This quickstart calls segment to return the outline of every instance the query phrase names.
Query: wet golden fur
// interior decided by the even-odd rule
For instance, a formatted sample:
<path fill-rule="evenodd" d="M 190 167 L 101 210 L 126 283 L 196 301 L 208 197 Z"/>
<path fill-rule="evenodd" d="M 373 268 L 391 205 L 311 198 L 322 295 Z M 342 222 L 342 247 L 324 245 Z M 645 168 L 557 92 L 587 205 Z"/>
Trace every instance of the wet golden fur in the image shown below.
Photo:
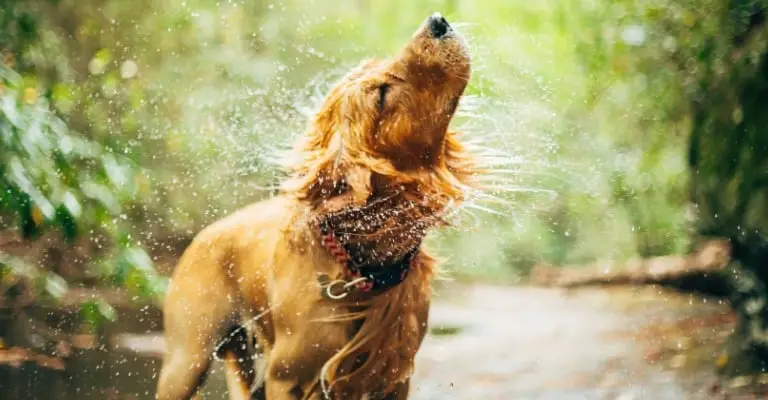
<path fill-rule="evenodd" d="M 158 386 L 158 399 L 179 399 L 192 397 L 209 366 L 214 349 L 233 327 L 244 323 L 256 339 L 265 364 L 265 394 L 267 399 L 321 399 L 325 390 L 335 399 L 358 399 L 377 392 L 394 399 L 406 399 L 415 356 L 425 334 L 435 260 L 420 246 L 428 229 L 441 224 L 444 216 L 459 207 L 475 174 L 472 160 L 448 126 L 469 77 L 469 57 L 462 38 L 456 35 L 442 39 L 431 38 L 425 23 L 396 57 L 390 60 L 366 62 L 349 74 L 331 90 L 287 166 L 290 173 L 279 196 L 247 207 L 203 230 L 185 252 L 174 273 L 165 302 L 166 355 Z M 382 293 L 354 293 L 342 301 L 323 298 L 317 282 L 317 273 L 343 278 L 341 267 L 319 243 L 316 228 L 321 221 L 331 227 L 346 244 L 371 263 L 395 262 L 415 247 L 419 247 L 405 281 Z M 253 371 L 236 360 L 245 353 L 239 346 L 222 348 L 231 398 L 247 398 L 247 389 L 256 377 Z"/>

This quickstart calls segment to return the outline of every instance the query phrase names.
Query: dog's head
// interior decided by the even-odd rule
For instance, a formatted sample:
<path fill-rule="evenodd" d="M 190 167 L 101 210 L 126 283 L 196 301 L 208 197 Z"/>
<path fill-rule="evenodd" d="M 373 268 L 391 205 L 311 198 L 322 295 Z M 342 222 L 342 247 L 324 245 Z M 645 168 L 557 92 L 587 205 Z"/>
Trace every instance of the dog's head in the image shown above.
<path fill-rule="evenodd" d="M 462 37 L 456 33 L 442 16 L 435 14 L 427 19 L 408 42 L 394 58 L 382 61 L 376 60 L 366 62 L 350 73 L 334 88 L 326 99 L 317 119 L 317 126 L 331 136 L 330 140 L 344 150 L 362 151 L 391 162 L 396 168 L 405 170 L 433 165 L 439 157 L 448 126 L 470 76 L 470 62 L 469 53 Z"/>
<path fill-rule="evenodd" d="M 448 127 L 470 76 L 470 55 L 463 38 L 441 15 L 436 13 L 425 20 L 406 45 L 392 59 L 367 61 L 349 73 L 330 91 L 312 122 L 304 141 L 299 147 L 299 160 L 292 166 L 295 174 L 292 181 L 295 190 L 311 200 L 325 200 L 352 191 L 358 203 L 367 199 L 371 192 L 371 180 L 374 175 L 388 177 L 399 183 L 409 180 L 415 174 L 439 168 L 446 170 L 451 168 L 448 154 L 457 149 L 457 145 L 449 132 Z"/>

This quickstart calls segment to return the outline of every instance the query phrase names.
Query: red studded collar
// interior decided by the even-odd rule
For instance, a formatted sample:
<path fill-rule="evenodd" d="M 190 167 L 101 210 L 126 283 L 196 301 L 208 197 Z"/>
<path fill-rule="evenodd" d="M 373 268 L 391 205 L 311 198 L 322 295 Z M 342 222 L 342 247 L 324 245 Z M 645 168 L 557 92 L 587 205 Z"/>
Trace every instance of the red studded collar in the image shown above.
<path fill-rule="evenodd" d="M 334 232 L 321 225 L 318 230 L 321 244 L 336 260 L 342 267 L 344 277 L 342 279 L 333 281 L 326 275 L 319 275 L 318 280 L 327 298 L 338 299 L 344 298 L 351 291 L 367 292 L 375 291 L 379 292 L 385 291 L 401 283 L 406 279 L 415 255 L 418 250 L 418 246 L 409 251 L 400 261 L 390 265 L 359 265 L 352 260 L 347 249 L 338 239 Z"/>

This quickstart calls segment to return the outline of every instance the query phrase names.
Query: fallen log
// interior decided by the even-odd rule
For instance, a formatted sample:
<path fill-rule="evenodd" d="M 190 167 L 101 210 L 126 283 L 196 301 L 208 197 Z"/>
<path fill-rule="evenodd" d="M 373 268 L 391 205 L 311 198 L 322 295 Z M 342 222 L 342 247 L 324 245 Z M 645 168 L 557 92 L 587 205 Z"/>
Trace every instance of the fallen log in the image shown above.
<path fill-rule="evenodd" d="M 0 347 L 0 365 L 9 365 L 16 368 L 20 367 L 24 363 L 28 362 L 33 363 L 40 367 L 59 371 L 63 371 L 65 367 L 64 361 L 60 358 L 39 353 L 32 350 L 17 347 L 5 348 Z"/>
<path fill-rule="evenodd" d="M 672 286 L 681 289 L 697 291 L 718 295 L 725 290 L 725 270 L 730 261 L 731 248 L 727 240 L 715 240 L 702 243 L 691 255 L 665 256 L 642 259 L 633 259 L 621 262 L 608 260 L 585 266 L 563 267 L 556 267 L 548 265 L 538 265 L 533 268 L 529 276 L 530 283 L 541 286 L 571 288 L 586 286 L 627 284 L 656 284 Z"/>

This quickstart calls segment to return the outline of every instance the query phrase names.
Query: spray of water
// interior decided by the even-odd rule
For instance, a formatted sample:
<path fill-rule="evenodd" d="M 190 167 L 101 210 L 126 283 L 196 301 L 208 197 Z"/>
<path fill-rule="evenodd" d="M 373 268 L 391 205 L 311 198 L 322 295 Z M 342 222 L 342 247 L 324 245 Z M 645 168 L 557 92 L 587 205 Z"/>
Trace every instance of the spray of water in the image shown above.
<path fill-rule="evenodd" d="M 279 61 L 254 59 L 239 63 L 257 65 L 261 69 L 238 67 L 226 73 L 232 75 L 222 85 L 218 76 L 205 77 L 183 91 L 177 118 L 162 121 L 155 134 L 159 141 L 172 142 L 178 136 L 183 148 L 178 150 L 178 169 L 169 168 L 168 178 L 176 192 L 156 197 L 177 196 L 167 203 L 180 205 L 171 212 L 167 221 L 184 227 L 191 232 L 247 203 L 275 194 L 285 171 L 283 163 L 297 139 L 305 130 L 310 119 L 333 84 L 349 70 L 359 63 L 359 58 L 336 56 L 305 43 L 294 43 L 290 51 L 315 62 L 325 64 L 305 79 L 306 73 L 298 73 L 296 60 Z M 495 87 L 510 88 L 510 76 L 497 77 L 498 63 L 493 48 L 485 47 L 481 24 L 451 22 L 455 29 L 460 30 L 470 44 L 473 60 L 473 76 L 466 94 L 461 100 L 451 128 L 462 133 L 462 141 L 488 172 L 476 178 L 483 189 L 466 188 L 468 201 L 458 210 L 449 213 L 453 226 L 464 234 L 476 232 L 490 238 L 511 237 L 498 231 L 525 233 L 533 221 L 560 202 L 563 188 L 583 190 L 586 195 L 594 191 L 599 176 L 582 173 L 589 168 L 560 157 L 558 133 L 562 130 L 560 111 L 551 100 L 548 88 L 536 74 L 510 61 L 509 68 L 518 68 L 520 77 L 536 85 L 522 84 L 509 93 L 500 93 Z M 449 253 L 476 253 L 475 242 L 461 240 L 448 241 Z M 484 252 L 501 254 L 509 244 L 500 242 Z M 503 259 L 489 261 L 503 265 Z M 437 234 L 438 242 L 446 236 Z"/>

